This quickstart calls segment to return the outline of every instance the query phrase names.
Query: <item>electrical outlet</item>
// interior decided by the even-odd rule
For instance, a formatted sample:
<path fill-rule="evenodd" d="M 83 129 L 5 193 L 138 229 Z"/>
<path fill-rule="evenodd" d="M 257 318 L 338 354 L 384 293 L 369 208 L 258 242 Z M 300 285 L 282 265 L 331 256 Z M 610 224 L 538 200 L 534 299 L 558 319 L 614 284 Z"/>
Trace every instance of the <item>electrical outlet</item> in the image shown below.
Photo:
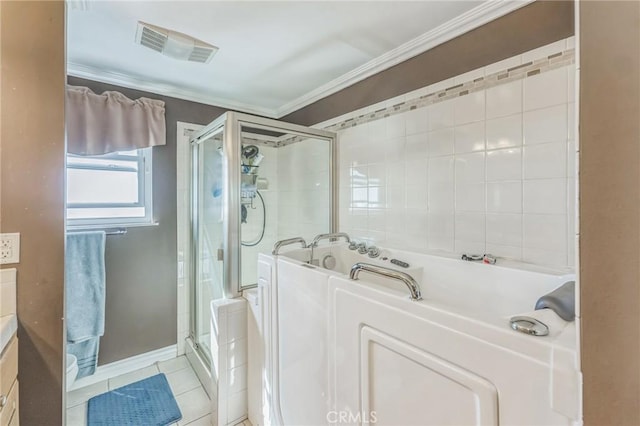
<path fill-rule="evenodd" d="M 0 264 L 6 264 L 19 263 L 20 241 L 20 233 L 4 233 L 0 235 Z"/>

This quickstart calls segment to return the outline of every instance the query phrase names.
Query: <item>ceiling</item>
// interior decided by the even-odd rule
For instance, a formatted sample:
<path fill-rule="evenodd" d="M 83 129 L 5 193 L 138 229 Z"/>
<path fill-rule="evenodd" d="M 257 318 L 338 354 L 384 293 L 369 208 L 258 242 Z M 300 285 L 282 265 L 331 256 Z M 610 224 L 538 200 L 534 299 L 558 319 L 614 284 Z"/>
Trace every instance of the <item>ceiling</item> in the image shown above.
<path fill-rule="evenodd" d="M 484 22 L 478 16 L 486 18 L 487 3 L 480 1 L 310 1 L 195 1 L 97 1 L 78 0 L 69 2 L 67 30 L 67 54 L 69 74 L 124 86 L 275 117 L 281 116 L 416 54 Z M 134 43 L 138 20 L 190 35 L 220 48 L 209 64 L 203 64 L 175 60 Z"/>

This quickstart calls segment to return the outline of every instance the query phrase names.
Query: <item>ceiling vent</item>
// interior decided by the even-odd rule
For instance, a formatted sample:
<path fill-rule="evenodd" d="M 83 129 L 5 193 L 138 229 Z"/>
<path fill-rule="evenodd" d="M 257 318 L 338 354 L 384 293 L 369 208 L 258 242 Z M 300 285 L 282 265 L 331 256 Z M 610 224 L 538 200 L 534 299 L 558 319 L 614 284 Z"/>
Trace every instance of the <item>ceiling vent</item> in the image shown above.
<path fill-rule="evenodd" d="M 219 48 L 184 34 L 142 22 L 138 22 L 138 27 L 136 35 L 136 43 L 161 53 L 167 56 L 175 59 L 208 64 Z"/>

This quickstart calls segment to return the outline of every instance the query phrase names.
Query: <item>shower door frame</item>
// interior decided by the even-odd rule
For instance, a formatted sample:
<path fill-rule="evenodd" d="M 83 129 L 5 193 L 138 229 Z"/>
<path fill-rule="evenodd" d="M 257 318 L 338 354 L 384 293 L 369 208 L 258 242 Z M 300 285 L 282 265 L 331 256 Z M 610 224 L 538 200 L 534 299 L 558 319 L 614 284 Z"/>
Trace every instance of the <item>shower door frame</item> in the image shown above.
<path fill-rule="evenodd" d="M 338 226 L 338 204 L 337 137 L 336 133 L 257 116 L 242 113 L 228 112 L 229 122 L 232 129 L 227 140 L 227 134 L 224 135 L 225 147 L 229 144 L 233 146 L 232 157 L 229 168 L 231 188 L 237 188 L 234 192 L 233 206 L 236 210 L 228 212 L 233 220 L 233 226 L 230 226 L 232 234 L 237 236 L 233 249 L 236 256 L 234 281 L 229 284 L 228 293 L 232 298 L 241 296 L 242 291 L 256 287 L 257 283 L 252 285 L 242 286 L 241 279 L 242 258 L 241 253 L 241 236 L 240 203 L 242 127 L 244 126 L 261 130 L 281 132 L 289 136 L 300 136 L 310 138 L 324 139 L 330 144 L 329 167 L 329 186 L 330 190 L 329 203 L 329 233 L 337 232 Z M 228 292 L 225 288 L 225 298 Z"/>
<path fill-rule="evenodd" d="M 199 236 L 199 229 L 200 221 L 198 205 L 199 189 L 199 159 L 198 155 L 199 144 L 204 142 L 211 137 L 222 132 L 224 137 L 224 131 L 225 119 L 224 114 L 205 127 L 194 133 L 189 141 L 190 151 L 190 200 L 189 204 L 190 240 L 189 291 L 189 337 L 198 356 L 206 362 L 210 369 L 211 361 L 210 354 L 203 350 L 199 342 L 197 320 L 197 299 L 198 271 L 199 253 L 198 249 L 200 245 Z M 223 260 L 223 267 L 222 288 L 225 289 L 226 273 Z M 226 169 L 226 158 L 223 156 L 223 165 Z M 226 185 L 223 190 L 225 195 L 228 191 Z M 223 240 L 223 248 L 227 242 Z M 225 178 L 224 186 L 227 180 Z M 226 199 L 224 204 L 226 208 Z"/>
<path fill-rule="evenodd" d="M 224 178 L 223 189 L 224 204 L 223 209 L 223 280 L 222 284 L 223 298 L 229 299 L 241 296 L 241 291 L 255 286 L 241 287 L 241 234 L 240 203 L 242 126 L 264 130 L 279 131 L 288 135 L 325 139 L 330 145 L 329 168 L 329 186 L 330 190 L 329 203 L 329 232 L 336 232 L 338 228 L 338 206 L 337 133 L 312 128 L 248 114 L 230 111 L 225 113 L 193 135 L 190 140 L 191 157 L 190 202 L 191 237 L 190 248 L 191 252 L 189 272 L 190 276 L 190 333 L 192 340 L 196 344 L 196 298 L 197 272 L 198 220 L 195 207 L 198 188 L 197 146 L 213 135 L 222 131 L 223 139 L 223 174 Z M 210 364 L 210 357 L 196 345 L 199 353 Z"/>

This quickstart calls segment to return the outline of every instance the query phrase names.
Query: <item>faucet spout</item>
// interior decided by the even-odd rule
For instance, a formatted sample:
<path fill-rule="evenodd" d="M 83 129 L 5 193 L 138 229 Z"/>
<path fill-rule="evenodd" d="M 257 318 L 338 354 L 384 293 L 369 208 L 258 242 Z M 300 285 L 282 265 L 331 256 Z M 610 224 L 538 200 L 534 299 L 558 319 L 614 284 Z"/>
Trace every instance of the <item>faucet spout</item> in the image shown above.
<path fill-rule="evenodd" d="M 312 242 L 309 246 L 311 249 L 309 264 L 313 263 L 314 255 L 314 248 L 318 246 L 319 241 L 325 239 L 329 239 L 331 240 L 340 238 L 344 238 L 348 244 L 351 242 L 350 238 L 347 233 L 341 232 L 337 232 L 339 233 L 334 233 L 320 234 L 315 237 Z"/>

